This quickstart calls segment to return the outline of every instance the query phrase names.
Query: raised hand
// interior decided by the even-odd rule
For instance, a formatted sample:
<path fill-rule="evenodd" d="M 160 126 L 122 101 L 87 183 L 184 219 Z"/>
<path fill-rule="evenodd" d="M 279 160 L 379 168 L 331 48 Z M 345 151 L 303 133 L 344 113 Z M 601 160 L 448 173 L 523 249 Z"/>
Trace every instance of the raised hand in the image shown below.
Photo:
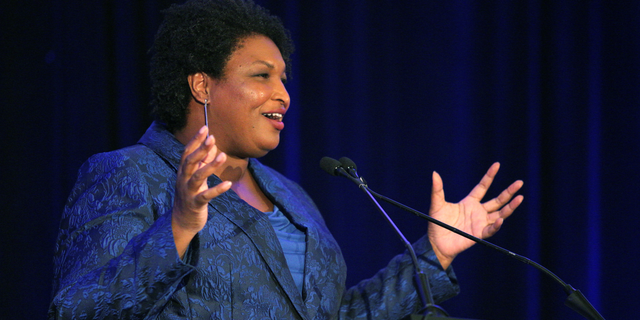
<path fill-rule="evenodd" d="M 480 181 L 464 199 L 457 203 L 446 202 L 444 192 L 442 178 L 434 171 L 431 201 L 430 215 L 434 218 L 475 236 L 484 239 L 490 237 L 498 231 L 506 218 L 510 216 L 513 212 L 522 202 L 524 198 L 520 195 L 510 200 L 523 185 L 521 180 L 516 181 L 495 198 L 481 204 L 481 202 L 499 169 L 499 163 L 494 163 Z M 450 231 L 430 223 L 428 235 L 433 249 L 443 268 L 447 268 L 458 254 L 472 246 L 474 242 Z"/>
<path fill-rule="evenodd" d="M 174 202 L 172 214 L 172 228 L 177 250 L 182 259 L 189 244 L 195 235 L 205 226 L 208 216 L 208 211 L 207 207 L 210 200 L 227 191 L 231 186 L 231 181 L 225 181 L 211 188 L 207 184 L 207 178 L 226 161 L 226 154 L 221 151 L 218 155 L 214 137 L 208 134 L 208 128 L 204 125 L 186 146 L 178 169 Z"/>

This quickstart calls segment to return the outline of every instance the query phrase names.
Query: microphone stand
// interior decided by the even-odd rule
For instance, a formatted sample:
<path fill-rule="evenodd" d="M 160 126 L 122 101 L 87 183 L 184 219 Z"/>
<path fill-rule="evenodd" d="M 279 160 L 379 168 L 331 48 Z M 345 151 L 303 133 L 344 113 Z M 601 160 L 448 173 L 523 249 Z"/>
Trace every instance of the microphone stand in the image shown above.
<path fill-rule="evenodd" d="M 352 168 L 348 168 L 349 173 L 343 169 L 339 162 L 332 159 L 336 164 L 333 168 L 333 172 L 328 172 L 335 175 L 339 174 L 347 178 L 357 184 L 360 189 L 364 192 L 390 225 L 403 243 L 411 257 L 414 267 L 414 280 L 416 285 L 416 289 L 420 297 L 421 302 L 424 307 L 421 311 L 421 314 L 412 314 L 403 318 L 402 320 L 427 320 L 431 319 L 470 320 L 474 319 L 451 318 L 446 311 L 434 303 L 433 296 L 430 289 L 429 279 L 425 273 L 420 268 L 415 251 L 410 243 L 374 197 L 363 178 L 359 177 L 356 171 Z"/>
<path fill-rule="evenodd" d="M 485 240 L 476 237 L 435 219 L 430 216 L 387 197 L 377 193 L 367 187 L 369 193 L 376 197 L 404 210 L 412 213 L 417 216 L 464 237 L 498 251 L 524 263 L 532 266 L 539 270 L 544 274 L 550 277 L 561 285 L 568 296 L 564 304 L 576 312 L 587 319 L 592 320 L 604 320 L 603 316 L 597 311 L 580 290 L 576 290 L 570 285 L 566 283 L 551 271 L 534 261 L 530 259 L 512 252 Z"/>

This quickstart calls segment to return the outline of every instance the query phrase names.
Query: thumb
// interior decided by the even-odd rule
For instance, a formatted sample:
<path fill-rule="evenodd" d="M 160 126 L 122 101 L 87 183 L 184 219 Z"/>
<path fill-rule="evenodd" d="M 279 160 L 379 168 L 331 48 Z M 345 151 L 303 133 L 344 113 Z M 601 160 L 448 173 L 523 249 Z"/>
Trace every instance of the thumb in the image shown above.
<path fill-rule="evenodd" d="M 434 171 L 432 175 L 432 182 L 431 205 L 431 212 L 438 211 L 445 203 L 445 196 L 443 188 L 443 183 L 442 179 L 438 173 Z"/>

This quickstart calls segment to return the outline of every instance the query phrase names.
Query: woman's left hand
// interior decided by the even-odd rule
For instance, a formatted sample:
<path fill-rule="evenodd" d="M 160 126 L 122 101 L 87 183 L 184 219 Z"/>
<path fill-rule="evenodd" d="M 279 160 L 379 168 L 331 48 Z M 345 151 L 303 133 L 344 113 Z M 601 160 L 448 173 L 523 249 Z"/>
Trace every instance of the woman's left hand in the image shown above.
<path fill-rule="evenodd" d="M 434 171 L 432 189 L 430 214 L 433 218 L 453 226 L 476 237 L 484 239 L 490 237 L 498 231 L 504 222 L 523 201 L 523 196 L 519 195 L 509 202 L 514 195 L 523 185 L 522 180 L 515 181 L 497 197 L 481 204 L 481 202 L 499 169 L 499 163 L 494 163 L 481 180 L 465 198 L 457 203 L 450 203 L 445 201 L 442 178 Z M 428 234 L 433 249 L 443 268 L 447 269 L 455 257 L 461 252 L 472 246 L 475 242 L 434 224 L 430 222 Z"/>

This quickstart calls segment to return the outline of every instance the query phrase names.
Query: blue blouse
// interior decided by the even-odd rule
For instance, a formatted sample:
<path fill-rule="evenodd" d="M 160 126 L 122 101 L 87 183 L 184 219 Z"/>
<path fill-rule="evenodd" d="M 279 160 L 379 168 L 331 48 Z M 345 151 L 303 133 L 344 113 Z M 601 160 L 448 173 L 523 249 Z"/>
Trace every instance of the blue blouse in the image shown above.
<path fill-rule="evenodd" d="M 291 272 L 293 279 L 301 294 L 302 294 L 304 275 L 304 269 L 306 245 L 306 236 L 304 232 L 298 229 L 295 225 L 291 223 L 289 219 L 274 204 L 274 210 L 271 212 L 265 212 L 267 215 L 274 229 L 280 243 L 287 263 Z"/>

